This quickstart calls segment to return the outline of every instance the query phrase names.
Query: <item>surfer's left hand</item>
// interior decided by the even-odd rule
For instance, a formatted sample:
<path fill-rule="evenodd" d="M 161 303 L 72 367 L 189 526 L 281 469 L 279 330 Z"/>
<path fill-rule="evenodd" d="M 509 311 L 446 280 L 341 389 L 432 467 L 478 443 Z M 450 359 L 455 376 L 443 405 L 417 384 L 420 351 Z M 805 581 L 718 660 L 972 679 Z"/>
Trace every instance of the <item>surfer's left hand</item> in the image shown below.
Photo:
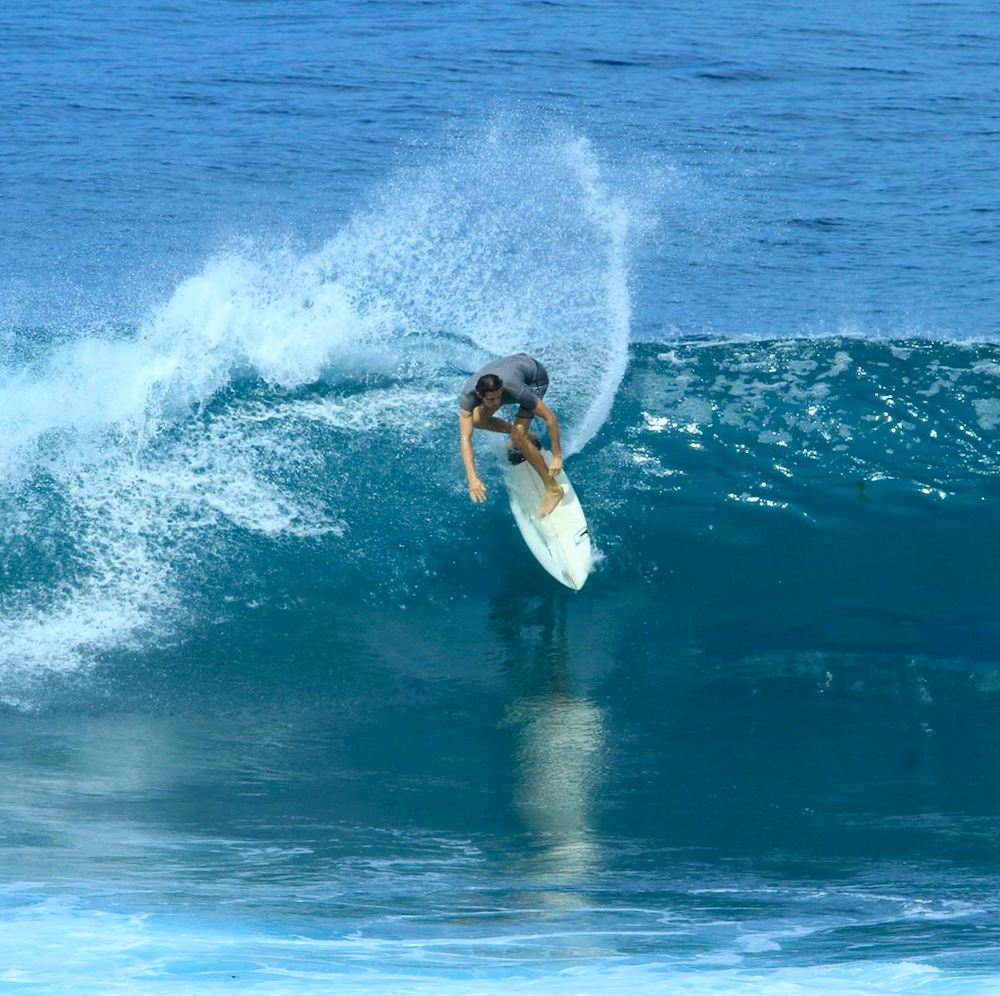
<path fill-rule="evenodd" d="M 553 457 L 549 465 L 549 470 L 550 476 L 555 477 L 563 470 L 563 462 L 561 457 Z"/>

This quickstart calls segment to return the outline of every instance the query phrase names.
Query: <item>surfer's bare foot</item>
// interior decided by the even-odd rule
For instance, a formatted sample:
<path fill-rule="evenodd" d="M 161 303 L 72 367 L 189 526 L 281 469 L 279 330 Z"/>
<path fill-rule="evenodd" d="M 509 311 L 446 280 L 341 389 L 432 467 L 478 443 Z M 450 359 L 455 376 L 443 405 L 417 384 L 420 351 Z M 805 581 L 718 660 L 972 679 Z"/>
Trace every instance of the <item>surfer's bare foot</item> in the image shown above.
<path fill-rule="evenodd" d="M 563 498 L 565 493 L 561 486 L 557 486 L 557 489 L 547 489 L 544 497 L 538 511 L 538 517 L 543 518 L 547 516 L 559 505 Z"/>

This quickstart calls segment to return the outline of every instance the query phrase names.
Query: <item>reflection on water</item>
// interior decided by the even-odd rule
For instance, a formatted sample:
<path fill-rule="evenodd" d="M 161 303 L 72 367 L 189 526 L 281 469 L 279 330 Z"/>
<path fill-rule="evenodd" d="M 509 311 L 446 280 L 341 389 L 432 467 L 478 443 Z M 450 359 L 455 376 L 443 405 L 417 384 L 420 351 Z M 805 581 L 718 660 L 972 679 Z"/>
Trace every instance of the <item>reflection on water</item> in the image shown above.
<path fill-rule="evenodd" d="M 603 710 L 588 698 L 573 689 L 570 646 L 567 634 L 567 595 L 559 592 L 533 605 L 522 600 L 495 604 L 494 623 L 510 654 L 505 666 L 520 691 L 501 722 L 516 732 L 516 752 L 514 760 L 514 803 L 521 818 L 539 846 L 533 853 L 531 875 L 540 886 L 571 888 L 597 867 L 601 857 L 592 822 L 595 800 L 602 787 L 607 736 Z M 577 905 L 580 900 L 574 893 L 562 892 L 547 896 L 554 906 Z"/>
<path fill-rule="evenodd" d="M 545 844 L 540 870 L 550 878 L 567 879 L 582 875 L 593 867 L 598 858 L 597 846 L 591 836 L 591 813 L 595 795 L 600 787 L 605 734 L 602 711 L 586 698 L 557 692 L 550 699 L 539 698 L 514 702 L 505 720 L 518 729 L 518 740 L 515 803 L 525 823 Z"/>

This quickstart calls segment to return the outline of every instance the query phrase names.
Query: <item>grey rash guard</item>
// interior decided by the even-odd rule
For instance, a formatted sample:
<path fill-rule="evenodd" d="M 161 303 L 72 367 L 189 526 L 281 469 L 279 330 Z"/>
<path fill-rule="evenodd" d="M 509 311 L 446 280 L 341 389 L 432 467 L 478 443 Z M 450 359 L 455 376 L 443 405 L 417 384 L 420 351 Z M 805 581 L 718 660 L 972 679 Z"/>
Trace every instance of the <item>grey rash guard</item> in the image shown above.
<path fill-rule="evenodd" d="M 526 354 L 521 353 L 491 361 L 467 380 L 459 399 L 461 409 L 471 414 L 481 401 L 476 392 L 476 385 L 480 377 L 489 374 L 496 374 L 503 381 L 503 393 L 502 404 L 517 403 L 520 407 L 515 417 L 532 416 L 539 399 L 543 397 L 548 386 L 548 375 L 542 364 Z"/>

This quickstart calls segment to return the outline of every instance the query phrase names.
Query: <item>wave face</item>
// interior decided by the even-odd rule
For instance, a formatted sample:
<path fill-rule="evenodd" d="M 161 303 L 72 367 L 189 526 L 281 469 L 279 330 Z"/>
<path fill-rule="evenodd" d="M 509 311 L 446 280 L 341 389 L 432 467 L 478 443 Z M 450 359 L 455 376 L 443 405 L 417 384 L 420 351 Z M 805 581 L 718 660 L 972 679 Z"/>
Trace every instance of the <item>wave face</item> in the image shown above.
<path fill-rule="evenodd" d="M 998 351 L 995 345 L 830 337 L 817 339 L 748 341 L 697 339 L 637 347 L 612 419 L 586 459 L 607 575 L 625 584 L 640 581 L 676 614 L 678 631 L 739 647 L 755 644 L 921 653 L 993 661 L 997 631 L 989 605 L 1000 593 L 992 564 L 998 551 L 993 521 L 997 499 Z"/>
<path fill-rule="evenodd" d="M 6 549 L 0 660 L 7 704 L 31 707 L 40 681 L 87 671 L 100 661 L 199 639 L 215 658 L 264 605 L 309 618 L 333 598 L 363 615 L 384 606 L 431 605 L 457 589 L 482 595 L 522 579 L 542 590 L 546 584 L 511 527 L 489 439 L 478 444 L 492 499 L 484 511 L 468 504 L 456 444 L 455 398 L 465 370 L 526 341 L 511 302 L 510 323 L 473 336 L 474 309 L 445 324 L 453 286 L 483 267 L 506 302 L 511 292 L 495 242 L 482 238 L 483 263 L 467 241 L 441 265 L 458 276 L 426 282 L 397 261 L 357 251 L 364 230 L 390 245 L 387 203 L 395 203 L 407 257 L 417 254 L 417 215 L 437 218 L 427 231 L 428 254 L 449 226 L 427 203 L 440 193 L 429 180 L 415 203 L 392 194 L 314 257 L 231 256 L 213 261 L 133 336 L 82 338 L 7 374 L 3 388 Z M 999 593 L 990 570 L 1000 417 L 1000 353 L 994 345 L 842 338 L 770 341 L 685 340 L 632 347 L 627 376 L 614 396 L 626 355 L 627 297 L 618 281 L 619 228 L 600 213 L 582 222 L 580 255 L 534 260 L 558 290 L 521 296 L 545 331 L 536 351 L 553 372 L 552 404 L 568 426 L 574 478 L 584 497 L 601 558 L 587 596 L 610 611 L 615 599 L 666 601 L 689 632 L 810 632 L 810 640 L 863 647 L 867 638 L 903 651 L 958 644 L 966 655 L 991 657 L 995 628 L 980 608 Z M 615 289 L 566 309 L 561 306 L 570 263 Z M 552 169 L 585 169 L 578 196 L 593 196 L 592 159 L 574 143 L 554 150 Z M 596 262 L 588 242 L 604 231 L 608 257 Z M 465 166 L 478 185 L 481 160 Z M 303 587 L 312 597 L 294 609 Z"/>

